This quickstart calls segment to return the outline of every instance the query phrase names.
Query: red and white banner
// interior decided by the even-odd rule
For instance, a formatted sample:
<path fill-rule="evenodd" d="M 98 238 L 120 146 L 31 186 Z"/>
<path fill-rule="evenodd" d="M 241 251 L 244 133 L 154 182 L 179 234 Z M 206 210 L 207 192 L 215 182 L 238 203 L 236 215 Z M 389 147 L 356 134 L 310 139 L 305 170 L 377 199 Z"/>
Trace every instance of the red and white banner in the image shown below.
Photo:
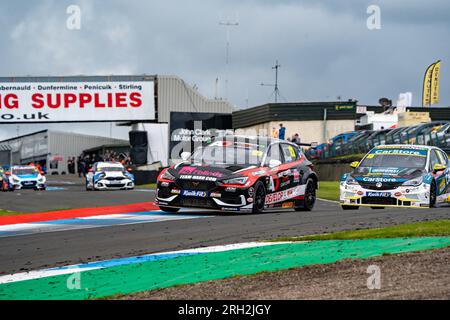
<path fill-rule="evenodd" d="M 25 83 L 21 82 L 13 83 L 0 83 L 0 123 L 45 122 L 107 121 L 155 120 L 155 98 L 153 81 L 129 82 L 43 82 Z"/>

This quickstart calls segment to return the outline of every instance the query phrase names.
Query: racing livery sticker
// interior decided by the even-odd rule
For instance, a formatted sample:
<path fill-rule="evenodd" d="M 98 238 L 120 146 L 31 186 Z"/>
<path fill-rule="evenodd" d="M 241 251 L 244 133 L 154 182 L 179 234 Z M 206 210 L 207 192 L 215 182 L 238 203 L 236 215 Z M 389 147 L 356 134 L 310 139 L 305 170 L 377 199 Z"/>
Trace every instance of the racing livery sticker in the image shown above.
<path fill-rule="evenodd" d="M 265 204 L 270 204 L 282 202 L 299 196 L 304 195 L 305 190 L 305 186 L 303 184 L 302 186 L 298 186 L 285 190 L 267 195 L 265 199 Z"/>

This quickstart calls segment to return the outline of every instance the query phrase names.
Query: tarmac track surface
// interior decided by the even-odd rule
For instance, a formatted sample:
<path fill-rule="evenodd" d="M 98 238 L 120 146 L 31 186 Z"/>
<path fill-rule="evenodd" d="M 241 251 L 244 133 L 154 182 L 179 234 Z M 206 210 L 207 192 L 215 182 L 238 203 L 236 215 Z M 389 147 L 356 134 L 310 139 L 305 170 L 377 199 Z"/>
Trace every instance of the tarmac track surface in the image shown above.
<path fill-rule="evenodd" d="M 331 232 L 345 230 L 379 227 L 421 221 L 444 219 L 450 219 L 450 212 L 449 208 L 425 209 L 396 209 L 374 210 L 365 207 L 357 211 L 342 211 L 336 203 L 319 201 L 311 213 L 289 211 L 251 215 L 220 214 L 208 212 L 202 213 L 209 216 L 198 219 L 178 220 L 103 227 L 55 232 L 41 233 L 30 235 L 0 238 L 0 271 L 1 275 L 59 266 L 160 252 L 216 245 L 263 240 L 279 237 Z M 121 196 L 107 197 L 112 199 L 121 198 L 125 193 L 129 197 L 134 197 L 132 192 L 119 192 Z M 154 194 L 142 192 L 148 202 Z M 111 193 L 98 193 L 99 198 Z M 57 191 L 54 191 L 54 200 L 58 199 Z"/>

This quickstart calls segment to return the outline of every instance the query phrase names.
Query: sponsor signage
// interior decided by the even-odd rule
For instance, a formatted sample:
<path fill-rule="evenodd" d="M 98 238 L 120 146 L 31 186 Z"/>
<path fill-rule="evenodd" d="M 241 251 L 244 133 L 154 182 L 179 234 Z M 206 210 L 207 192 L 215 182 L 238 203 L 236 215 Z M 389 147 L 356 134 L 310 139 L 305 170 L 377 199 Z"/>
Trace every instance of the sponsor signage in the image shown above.
<path fill-rule="evenodd" d="M 422 150 L 404 149 L 377 149 L 379 150 L 375 150 L 372 154 L 377 155 L 396 155 L 415 156 L 427 156 L 427 150 Z"/>
<path fill-rule="evenodd" d="M 150 81 L 88 82 L 16 82 L 0 83 L 0 123 L 35 123 L 58 122 L 73 122 L 155 120 L 155 105 L 154 82 Z"/>
<path fill-rule="evenodd" d="M 183 190 L 182 192 L 182 196 L 193 197 L 206 198 L 207 196 L 207 192 L 192 190 Z"/>
<path fill-rule="evenodd" d="M 232 128 L 232 119 L 231 114 L 212 113 L 200 112 L 170 112 L 170 136 L 169 147 L 171 151 L 174 150 L 177 157 L 183 151 L 192 151 L 197 147 L 210 143 L 214 137 L 224 136 L 226 132 Z"/>
<path fill-rule="evenodd" d="M 366 195 L 368 197 L 391 197 L 391 193 L 387 192 L 367 192 Z"/>
<path fill-rule="evenodd" d="M 265 201 L 266 204 L 271 204 L 285 201 L 286 200 L 294 198 L 305 194 L 304 193 L 305 186 L 298 186 L 296 187 L 278 192 L 273 193 L 266 196 Z"/>

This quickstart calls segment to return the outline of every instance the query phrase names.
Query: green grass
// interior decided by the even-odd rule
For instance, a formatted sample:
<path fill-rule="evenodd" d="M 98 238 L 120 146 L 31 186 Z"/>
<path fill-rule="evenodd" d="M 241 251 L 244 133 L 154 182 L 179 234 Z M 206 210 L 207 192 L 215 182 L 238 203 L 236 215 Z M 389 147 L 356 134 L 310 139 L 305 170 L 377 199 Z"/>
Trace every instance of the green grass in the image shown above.
<path fill-rule="evenodd" d="M 353 159 L 357 159 L 361 160 L 365 155 L 366 154 L 348 154 L 350 155 L 345 155 L 333 157 L 326 159 L 327 160 L 340 160 Z"/>
<path fill-rule="evenodd" d="M 419 237 L 440 236 L 450 236 L 450 220 L 439 220 L 437 221 L 420 222 L 418 223 L 401 225 L 383 228 L 369 229 L 339 232 L 335 233 L 295 237 L 286 237 L 277 239 L 273 241 L 295 241 L 330 240 L 349 240 L 364 239 L 387 238 Z"/>
<path fill-rule="evenodd" d="M 139 185 L 134 188 L 138 189 L 156 189 L 156 185 L 154 182 L 153 184 L 149 184 Z"/>
<path fill-rule="evenodd" d="M 341 182 L 335 181 L 320 181 L 319 184 L 319 189 L 317 193 L 317 197 L 323 199 L 331 200 L 334 201 L 338 201 L 339 199 L 339 183 Z"/>
<path fill-rule="evenodd" d="M 0 217 L 3 216 L 11 216 L 23 214 L 18 212 L 8 210 L 0 209 Z"/>

